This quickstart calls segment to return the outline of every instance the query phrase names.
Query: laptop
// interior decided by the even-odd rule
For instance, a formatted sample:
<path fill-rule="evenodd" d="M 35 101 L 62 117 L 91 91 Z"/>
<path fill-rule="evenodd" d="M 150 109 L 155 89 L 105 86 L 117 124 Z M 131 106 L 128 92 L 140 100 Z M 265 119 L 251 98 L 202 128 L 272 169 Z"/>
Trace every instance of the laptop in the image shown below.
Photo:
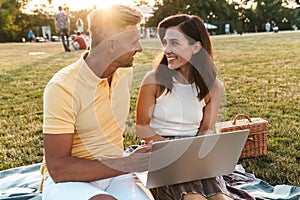
<path fill-rule="evenodd" d="M 152 150 L 149 162 L 148 172 L 135 173 L 145 187 L 152 188 L 197 180 L 204 179 L 227 174 L 232 173 L 238 161 L 250 131 L 247 129 L 243 130 L 222 133 L 205 135 L 164 141 L 154 142 L 152 146 Z"/>

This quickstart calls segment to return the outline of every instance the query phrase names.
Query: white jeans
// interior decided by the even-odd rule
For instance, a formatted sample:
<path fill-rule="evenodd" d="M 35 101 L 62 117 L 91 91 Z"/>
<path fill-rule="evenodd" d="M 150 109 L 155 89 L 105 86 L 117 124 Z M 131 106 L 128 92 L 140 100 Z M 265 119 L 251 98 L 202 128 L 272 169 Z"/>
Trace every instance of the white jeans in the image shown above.
<path fill-rule="evenodd" d="M 42 198 L 44 200 L 63 200 L 67 199 L 78 200 L 87 200 L 96 195 L 101 194 L 107 194 L 112 196 L 119 200 L 149 200 L 154 199 L 151 194 L 147 189 L 143 187 L 139 180 L 136 178 L 134 174 L 127 174 L 111 178 L 97 181 L 88 183 L 84 182 L 77 182 L 55 183 L 49 176 L 44 183 L 43 187 Z"/>

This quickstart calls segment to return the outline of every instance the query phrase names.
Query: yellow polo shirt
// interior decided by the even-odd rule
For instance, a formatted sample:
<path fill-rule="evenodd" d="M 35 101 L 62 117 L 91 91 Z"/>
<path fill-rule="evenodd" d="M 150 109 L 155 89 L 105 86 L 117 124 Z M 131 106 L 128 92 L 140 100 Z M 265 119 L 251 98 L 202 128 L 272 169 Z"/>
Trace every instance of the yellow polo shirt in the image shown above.
<path fill-rule="evenodd" d="M 93 159 L 108 157 L 121 157 L 124 149 L 122 135 L 125 129 L 125 125 L 129 111 L 130 103 L 130 88 L 133 75 L 133 71 L 131 67 L 127 68 L 118 68 L 113 75 L 111 85 L 109 86 L 107 79 L 97 77 L 87 65 L 84 59 L 85 53 L 78 61 L 56 73 L 46 86 L 44 93 L 44 108 L 43 133 L 52 134 L 74 133 L 74 139 L 72 149 L 72 156 L 94 160 Z M 49 175 L 44 161 L 41 168 L 41 172 L 45 178 Z"/>

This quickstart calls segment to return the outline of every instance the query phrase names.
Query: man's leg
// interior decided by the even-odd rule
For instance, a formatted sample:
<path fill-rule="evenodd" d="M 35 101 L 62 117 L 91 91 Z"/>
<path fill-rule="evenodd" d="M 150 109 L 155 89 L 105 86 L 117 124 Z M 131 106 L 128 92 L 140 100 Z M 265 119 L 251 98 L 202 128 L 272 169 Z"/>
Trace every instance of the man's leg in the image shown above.
<path fill-rule="evenodd" d="M 224 194 L 219 193 L 219 194 L 214 195 L 208 198 L 210 200 L 231 200 L 233 199 Z"/>
<path fill-rule="evenodd" d="M 65 50 L 66 52 L 67 50 L 67 48 L 65 42 L 65 38 L 63 34 L 61 34 L 61 38 L 63 46 Z"/>
<path fill-rule="evenodd" d="M 68 49 L 70 47 L 69 42 L 69 35 L 68 30 L 66 30 L 65 35 L 66 35 L 67 45 Z"/>
<path fill-rule="evenodd" d="M 183 195 L 182 199 L 185 200 L 207 200 L 205 197 L 200 194 L 185 194 L 187 195 Z"/>
<path fill-rule="evenodd" d="M 134 200 L 154 200 L 154 199 L 150 191 L 146 188 L 145 188 L 134 174 L 128 174 L 124 175 L 118 176 L 114 178 L 113 177 L 109 185 L 106 189 L 105 191 L 110 194 L 117 198 L 119 200 L 129 200 L 127 199 Z"/>
<path fill-rule="evenodd" d="M 75 50 L 79 50 L 80 49 L 80 45 L 79 47 L 78 43 L 73 43 L 72 45 L 74 49 Z"/>
<path fill-rule="evenodd" d="M 115 200 L 115 198 L 111 196 L 106 192 L 97 187 L 91 183 L 81 182 L 74 182 L 56 183 L 50 178 L 52 177 L 48 177 L 45 181 L 43 185 L 42 198 L 44 200 L 53 200 L 70 199 L 74 200 L 91 199 L 95 200 L 100 197 L 104 197 L 101 199 L 110 200 Z"/>
<path fill-rule="evenodd" d="M 66 43 L 65 39 L 65 35 L 63 30 L 61 31 L 60 32 L 62 43 L 66 52 L 70 52 L 70 50 Z M 67 39 L 68 41 L 68 38 Z"/>

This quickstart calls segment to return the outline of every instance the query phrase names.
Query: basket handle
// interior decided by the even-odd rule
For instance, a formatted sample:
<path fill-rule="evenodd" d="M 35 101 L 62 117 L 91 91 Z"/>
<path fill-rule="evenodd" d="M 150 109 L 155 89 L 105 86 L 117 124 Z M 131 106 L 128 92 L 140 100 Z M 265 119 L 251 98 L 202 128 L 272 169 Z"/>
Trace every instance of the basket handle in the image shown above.
<path fill-rule="evenodd" d="M 232 124 L 235 125 L 236 125 L 236 122 L 239 117 L 246 117 L 244 118 L 248 119 L 249 122 L 252 122 L 250 117 L 246 114 L 237 114 L 234 119 L 234 120 Z"/>

